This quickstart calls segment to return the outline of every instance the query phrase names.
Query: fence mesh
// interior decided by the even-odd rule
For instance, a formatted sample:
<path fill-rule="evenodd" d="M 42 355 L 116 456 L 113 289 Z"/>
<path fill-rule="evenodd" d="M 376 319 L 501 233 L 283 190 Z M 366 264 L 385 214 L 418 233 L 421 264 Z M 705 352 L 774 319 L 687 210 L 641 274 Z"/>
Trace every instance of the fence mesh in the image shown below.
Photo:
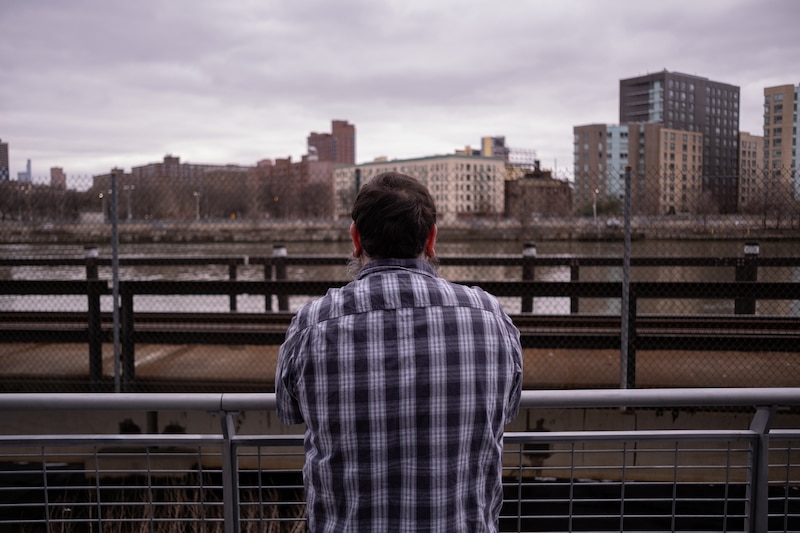
<path fill-rule="evenodd" d="M 0 183 L 0 390 L 38 392 L 112 390 L 175 392 L 272 391 L 278 346 L 293 311 L 329 286 L 347 282 L 349 207 L 361 176 L 359 168 L 306 163 L 302 166 L 198 171 L 128 173 L 67 180 L 67 187 L 9 181 Z M 500 188 L 490 166 L 457 159 L 451 169 L 417 173 L 430 187 L 439 207 L 439 274 L 449 280 L 482 285 L 495 294 L 523 332 L 526 388 L 788 386 L 800 385 L 800 294 L 800 207 L 796 172 L 788 169 L 770 169 L 728 179 L 738 190 L 737 209 L 724 213 L 711 188 L 671 171 L 632 172 L 629 287 L 624 284 L 626 248 L 624 198 L 608 184 L 619 178 L 619 172 L 562 174 L 506 167 Z M 116 291 L 113 265 L 115 239 L 119 264 Z M 415 173 L 415 169 L 388 162 L 387 169 Z M 630 305 L 623 309 L 623 291 L 628 291 Z"/>

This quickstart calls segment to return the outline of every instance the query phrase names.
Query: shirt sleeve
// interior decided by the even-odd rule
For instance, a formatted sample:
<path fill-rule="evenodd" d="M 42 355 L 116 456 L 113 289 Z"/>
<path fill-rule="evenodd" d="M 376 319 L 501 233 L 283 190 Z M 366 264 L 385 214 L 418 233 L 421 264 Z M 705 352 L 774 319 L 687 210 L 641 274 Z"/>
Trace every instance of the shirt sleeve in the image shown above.
<path fill-rule="evenodd" d="M 295 360 L 302 335 L 297 329 L 294 320 L 287 332 L 285 343 L 280 346 L 275 379 L 275 387 L 277 410 L 277 414 L 280 421 L 286 424 L 299 424 L 304 422 L 299 403 L 295 391 L 296 374 L 293 369 Z"/>
<path fill-rule="evenodd" d="M 520 333 L 509 317 L 506 317 L 509 331 L 512 363 L 513 365 L 513 376 L 506 410 L 504 423 L 508 424 L 514 420 L 518 414 L 520 405 L 522 384 L 522 351 L 520 339 Z"/>

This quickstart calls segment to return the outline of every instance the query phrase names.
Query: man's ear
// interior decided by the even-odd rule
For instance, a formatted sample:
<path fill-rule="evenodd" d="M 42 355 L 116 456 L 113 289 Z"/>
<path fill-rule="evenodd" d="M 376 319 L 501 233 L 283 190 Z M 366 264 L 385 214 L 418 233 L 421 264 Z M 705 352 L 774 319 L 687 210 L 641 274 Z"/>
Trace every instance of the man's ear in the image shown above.
<path fill-rule="evenodd" d="M 438 231 L 436 224 L 434 224 L 431 229 L 426 240 L 425 244 L 424 251 L 427 257 L 431 258 L 435 257 L 435 243 Z"/>
<path fill-rule="evenodd" d="M 359 233 L 357 228 L 355 222 L 352 222 L 350 228 L 350 234 L 352 242 L 354 247 L 353 256 L 357 258 L 361 256 L 363 249 L 361 243 L 360 233 Z"/>

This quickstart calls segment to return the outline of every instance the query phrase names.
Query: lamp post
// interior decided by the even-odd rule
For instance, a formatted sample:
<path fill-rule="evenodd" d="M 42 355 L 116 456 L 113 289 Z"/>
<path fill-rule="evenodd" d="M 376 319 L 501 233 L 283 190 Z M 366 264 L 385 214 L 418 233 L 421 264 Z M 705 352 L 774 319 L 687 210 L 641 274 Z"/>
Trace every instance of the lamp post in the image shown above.
<path fill-rule="evenodd" d="M 193 191 L 193 196 L 195 199 L 195 220 L 198 221 L 200 220 L 200 193 L 197 191 Z"/>
<path fill-rule="evenodd" d="M 127 219 L 128 221 L 132 220 L 132 213 L 131 194 L 135 187 L 132 183 L 131 185 L 127 185 L 123 186 L 123 190 L 127 192 Z"/>
<path fill-rule="evenodd" d="M 107 205 L 107 199 L 109 199 L 112 192 L 110 188 L 107 192 L 99 192 L 98 197 L 101 201 L 101 209 L 103 216 L 103 223 L 108 222 L 111 218 L 111 214 L 107 211 L 109 211 L 109 207 Z"/>
<path fill-rule="evenodd" d="M 593 216 L 595 228 L 596 232 L 600 232 L 599 231 L 597 216 L 597 197 L 599 193 L 599 189 L 595 188 L 593 192 L 594 192 L 593 204 Z"/>
<path fill-rule="evenodd" d="M 18 189 L 18 219 L 20 223 L 23 221 L 22 205 L 23 203 L 23 195 L 25 194 L 25 190 L 24 186 L 19 186 Z"/>

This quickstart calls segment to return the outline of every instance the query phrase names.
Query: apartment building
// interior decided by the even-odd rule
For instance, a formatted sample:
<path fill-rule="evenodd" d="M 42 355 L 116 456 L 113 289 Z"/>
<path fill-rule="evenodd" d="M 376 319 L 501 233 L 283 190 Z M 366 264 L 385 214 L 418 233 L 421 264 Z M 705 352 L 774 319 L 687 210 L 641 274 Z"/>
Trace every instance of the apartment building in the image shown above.
<path fill-rule="evenodd" d="M 339 167 L 334 170 L 334 192 L 337 218 L 349 217 L 351 206 L 360 187 L 375 175 L 385 172 L 394 171 L 410 175 L 418 179 L 428 187 L 437 205 L 438 218 L 443 221 L 452 220 L 459 216 L 490 215 L 501 215 L 504 210 L 504 200 L 505 162 L 499 158 L 470 155 L 453 154 L 401 160 L 379 160 L 364 164 Z"/>
<path fill-rule="evenodd" d="M 311 132 L 307 138 L 307 148 L 309 157 L 313 160 L 333 162 L 338 164 L 353 165 L 356 159 L 356 135 L 355 126 L 343 120 L 332 120 L 331 133 L 323 133 Z"/>
<path fill-rule="evenodd" d="M 573 127 L 575 187 L 573 198 L 574 209 L 578 210 L 596 202 L 623 201 L 625 193 L 625 178 L 627 167 L 631 168 L 631 210 L 636 215 L 659 215 L 698 212 L 703 201 L 702 188 L 703 135 L 695 131 L 672 129 L 658 123 L 630 123 L 621 125 L 593 124 Z"/>
<path fill-rule="evenodd" d="M 50 167 L 50 187 L 58 189 L 66 189 L 66 175 L 62 167 Z"/>
<path fill-rule="evenodd" d="M 776 195 L 783 196 L 785 200 L 800 198 L 800 177 L 798 177 L 797 152 L 798 148 L 797 135 L 800 124 L 797 107 L 800 85 L 784 85 L 764 88 L 763 160 L 767 170 L 765 174 L 765 187 Z"/>
<path fill-rule="evenodd" d="M 3 142 L 0 138 L 0 182 L 9 181 L 10 179 L 9 156 L 9 147 L 7 142 Z"/>
<path fill-rule="evenodd" d="M 555 179 L 550 170 L 541 170 L 538 160 L 534 169 L 525 171 L 520 177 L 506 180 L 505 185 L 505 216 L 523 223 L 529 222 L 539 216 L 545 216 L 566 217 L 572 215 L 572 187 L 568 181 Z M 519 167 L 506 166 L 507 177 L 512 174 L 516 175 Z"/>
<path fill-rule="evenodd" d="M 715 209 L 722 213 L 735 212 L 738 204 L 739 120 L 740 88 L 736 86 L 711 80 L 707 78 L 665 70 L 632 78 L 620 80 L 619 124 L 639 122 L 646 123 L 659 123 L 672 130 L 703 134 L 703 190 L 710 193 L 709 201 L 716 203 Z"/>
<path fill-rule="evenodd" d="M 753 135 L 748 132 L 740 132 L 739 153 L 739 166 L 740 170 L 739 189 L 739 210 L 745 213 L 759 210 L 763 205 L 764 195 L 766 191 L 764 184 L 764 136 Z"/>

